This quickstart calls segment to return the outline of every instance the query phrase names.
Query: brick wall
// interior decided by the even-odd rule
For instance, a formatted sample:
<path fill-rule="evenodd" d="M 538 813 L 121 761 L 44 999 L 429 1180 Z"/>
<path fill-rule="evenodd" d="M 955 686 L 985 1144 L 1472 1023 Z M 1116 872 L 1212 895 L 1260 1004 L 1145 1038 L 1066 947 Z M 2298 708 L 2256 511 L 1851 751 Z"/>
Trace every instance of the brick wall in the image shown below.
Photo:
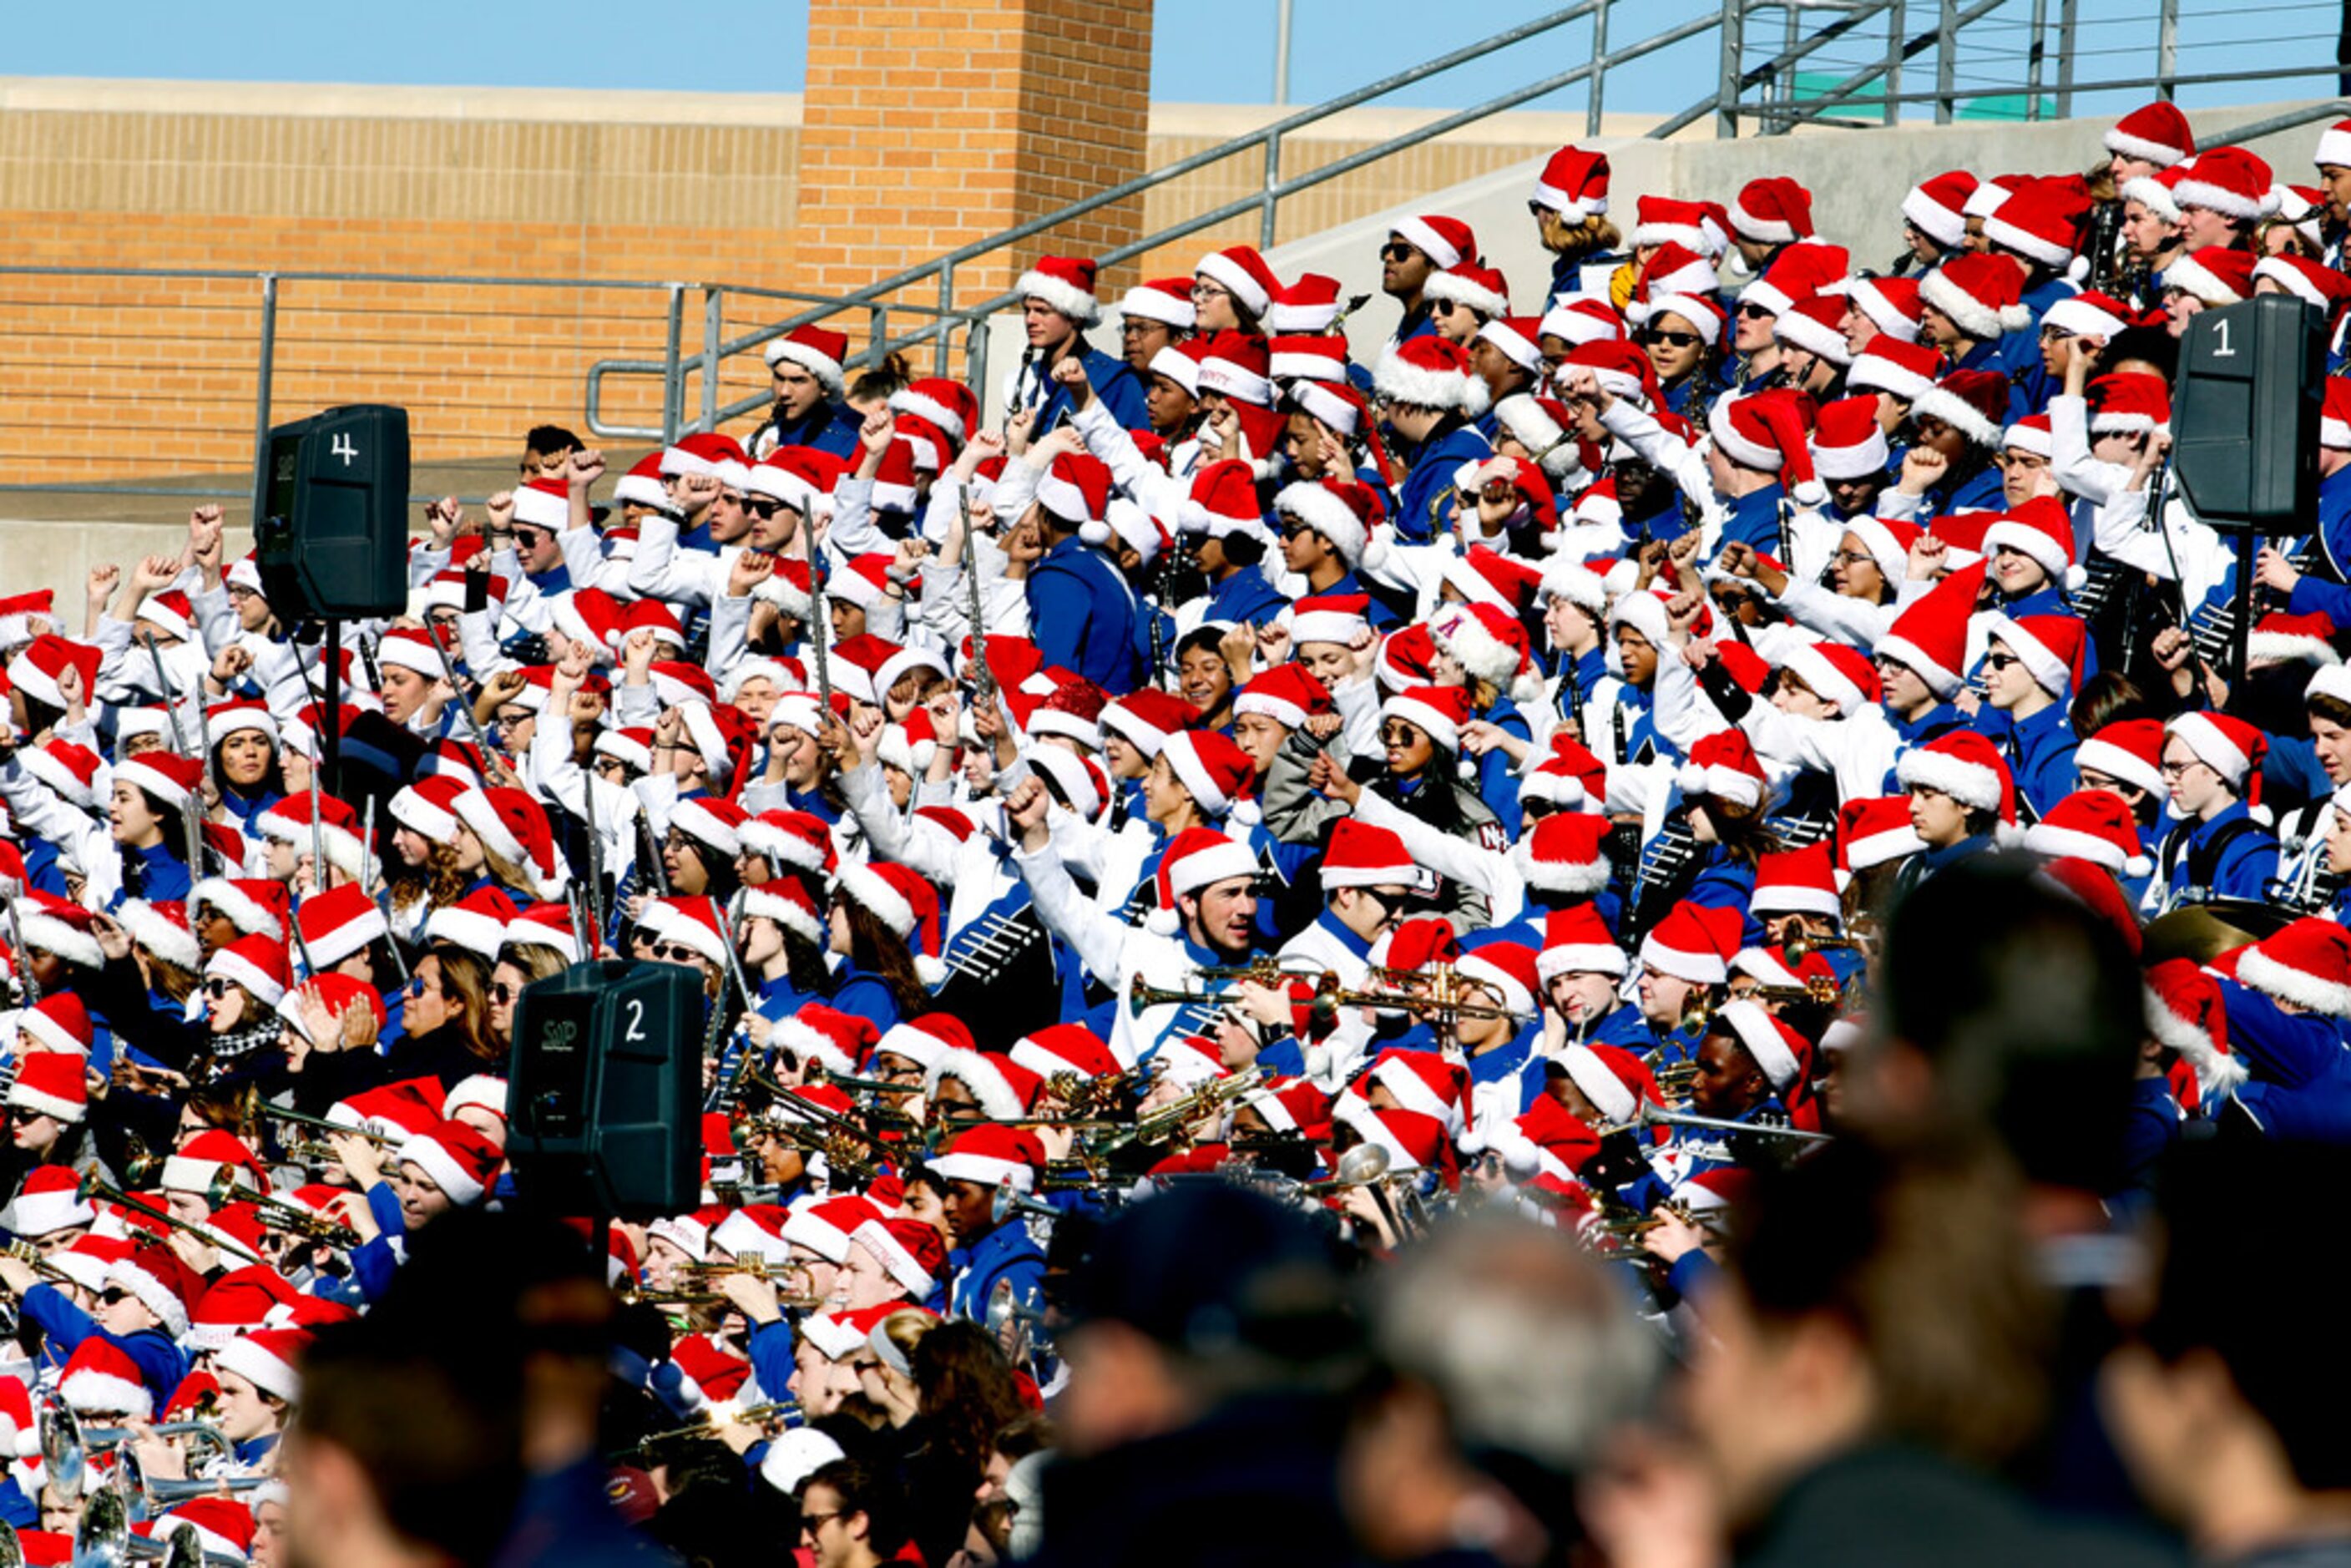
<path fill-rule="evenodd" d="M 1152 19 L 1149 0 L 969 0 L 954 6 L 874 7 L 864 0 L 811 0 L 794 258 L 803 287 L 852 291 L 1144 172 Z M 1093 214 L 1013 256 L 987 258 L 956 277 L 956 298 L 969 301 L 1008 289 L 1025 261 L 1056 246 L 1099 250 L 1139 234 L 1140 204 L 1127 204 Z M 924 284 L 909 298 L 935 303 L 936 285 Z"/>
<path fill-rule="evenodd" d="M 1146 105 L 1148 9 L 1092 0 L 982 0 L 970 11 L 907 11 L 906 29 L 946 38 L 943 63 L 882 67 L 880 50 L 932 47 L 821 0 L 814 19 L 838 109 L 810 111 L 796 95 L 610 94 L 152 83 L 0 81 L 0 212 L 16 265 L 337 271 L 717 282 L 799 290 L 852 288 L 1261 123 L 1269 110 Z M 240 470 L 250 461 L 260 292 L 254 281 L 143 280 L 0 275 L 0 482 L 149 481 Z M 281 287 L 274 408 L 281 420 L 348 400 L 406 401 L 423 463 L 506 454 L 524 425 L 545 418 L 585 429 L 584 378 L 598 359 L 661 355 L 666 296 L 653 291 L 287 282 Z M 1510 116 L 1332 183 L 1283 208 L 1285 240 L 1503 163 L 1538 155 L 1578 130 L 1556 116 Z M 1098 250 L 1256 188 L 1259 164 L 1249 153 L 1067 226 L 957 284 L 966 303 L 1002 290 L 1037 253 Z M 1286 146 L 1285 170 L 1310 168 L 1389 135 L 1415 115 L 1357 110 Z M 1254 218 L 1181 241 L 1102 281 L 1108 298 L 1136 276 L 1181 271 L 1215 245 L 1256 237 Z M 606 418 L 658 424 L 658 382 L 642 375 L 607 381 Z M 789 302 L 734 294 L 723 302 L 730 338 L 790 312 Z M 734 402 L 765 385 L 758 356 L 726 362 L 721 401 Z M 702 343 L 704 296 L 687 293 L 682 338 L 689 353 Z"/>

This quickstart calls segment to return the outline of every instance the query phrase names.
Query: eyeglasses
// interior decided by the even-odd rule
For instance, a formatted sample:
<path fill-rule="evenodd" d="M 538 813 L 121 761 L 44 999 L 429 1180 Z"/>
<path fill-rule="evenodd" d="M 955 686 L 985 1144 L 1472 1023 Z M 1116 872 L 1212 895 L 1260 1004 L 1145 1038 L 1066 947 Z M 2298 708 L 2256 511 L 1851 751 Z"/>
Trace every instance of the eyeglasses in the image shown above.
<path fill-rule="evenodd" d="M 758 497 L 746 499 L 745 507 L 752 516 L 763 519 L 772 519 L 783 507 L 782 501 L 771 497 Z"/>
<path fill-rule="evenodd" d="M 1636 340 L 1643 345 L 1660 345 L 1686 349 L 1700 346 L 1704 340 L 1701 335 L 1695 332 L 1654 329 L 1645 329 L 1636 335 Z"/>
<path fill-rule="evenodd" d="M 683 963 L 699 962 L 704 956 L 697 950 L 680 943 L 664 941 L 653 944 L 649 950 L 655 958 Z"/>
<path fill-rule="evenodd" d="M 1743 319 L 1753 320 L 1769 319 L 1776 316 L 1776 312 L 1757 305 L 1741 303 L 1738 308 L 1738 314 Z"/>
<path fill-rule="evenodd" d="M 1833 564 L 1862 566 L 1874 564 L 1875 559 L 1867 550 L 1840 550 L 1831 557 Z"/>
<path fill-rule="evenodd" d="M 1465 308 L 1451 300 L 1440 298 L 1429 301 L 1429 307 L 1432 316 L 1449 316 L 1457 308 Z"/>
<path fill-rule="evenodd" d="M 204 992 L 208 998 L 222 998 L 226 997 L 231 988 L 231 983 L 222 978 L 208 978 L 204 983 Z"/>
<path fill-rule="evenodd" d="M 1391 239 L 1382 246 L 1378 253 L 1382 260 L 1401 262 L 1419 254 L 1416 247 L 1400 239 Z"/>
<path fill-rule="evenodd" d="M 1987 653 L 1982 662 L 1986 669 L 1995 672 L 2002 672 L 2022 663 L 2021 659 L 2011 654 L 2004 653 Z"/>
<path fill-rule="evenodd" d="M 2208 766 L 2199 758 L 2190 758 L 2180 761 L 2164 761 L 2159 764 L 2158 771 L 2160 776 L 2168 779 L 2176 779 L 2184 778 L 2189 769 L 2201 766 Z"/>
<path fill-rule="evenodd" d="M 1230 291 L 1218 285 L 1203 280 L 1195 280 L 1191 289 L 1191 296 L 1196 303 L 1209 300 L 1230 298 Z"/>
<path fill-rule="evenodd" d="M 1383 726 L 1378 733 L 1382 746 L 1401 748 L 1410 747 L 1423 738 L 1420 731 L 1406 724 L 1398 722 Z"/>
<path fill-rule="evenodd" d="M 407 988 L 408 997 L 419 999 L 429 993 L 438 994 L 440 989 L 437 983 L 430 984 L 421 976 L 412 977 Z"/>
<path fill-rule="evenodd" d="M 492 984 L 489 989 L 489 996 L 494 1002 L 504 1004 L 511 1002 L 517 996 L 517 988 L 507 982 L 499 981 Z"/>
<path fill-rule="evenodd" d="M 801 1519 L 802 1529 L 811 1533 L 816 1532 L 826 1523 L 842 1517 L 841 1510 L 836 1511 L 818 1514 L 802 1514 Z"/>
<path fill-rule="evenodd" d="M 8 1107 L 7 1113 L 8 1120 L 18 1124 L 28 1124 L 43 1116 L 46 1113 L 22 1106 Z"/>
<path fill-rule="evenodd" d="M 534 549 L 552 538 L 552 534 L 532 528 L 518 525 L 512 530 L 516 544 L 525 549 Z"/>
<path fill-rule="evenodd" d="M 108 1287 L 100 1293 L 99 1300 L 102 1304 L 110 1306 L 120 1304 L 126 1301 L 134 1299 L 127 1291 L 120 1287 Z"/>

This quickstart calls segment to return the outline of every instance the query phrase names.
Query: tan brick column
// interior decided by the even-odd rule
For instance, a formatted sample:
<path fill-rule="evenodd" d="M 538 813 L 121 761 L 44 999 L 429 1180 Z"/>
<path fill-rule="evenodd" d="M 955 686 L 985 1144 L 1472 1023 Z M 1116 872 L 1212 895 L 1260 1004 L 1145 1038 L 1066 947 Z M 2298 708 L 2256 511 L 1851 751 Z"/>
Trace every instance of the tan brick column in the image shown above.
<path fill-rule="evenodd" d="M 965 0 L 959 5 L 876 7 L 867 0 L 811 0 L 804 118 L 800 142 L 793 287 L 849 292 L 1145 172 L 1152 0 Z M 1139 236 L 1141 202 L 1109 207 L 956 274 L 956 300 L 971 303 L 1008 288 L 1023 266 L 1042 253 L 1092 254 Z M 931 303 L 936 285 L 926 283 L 907 298 Z"/>

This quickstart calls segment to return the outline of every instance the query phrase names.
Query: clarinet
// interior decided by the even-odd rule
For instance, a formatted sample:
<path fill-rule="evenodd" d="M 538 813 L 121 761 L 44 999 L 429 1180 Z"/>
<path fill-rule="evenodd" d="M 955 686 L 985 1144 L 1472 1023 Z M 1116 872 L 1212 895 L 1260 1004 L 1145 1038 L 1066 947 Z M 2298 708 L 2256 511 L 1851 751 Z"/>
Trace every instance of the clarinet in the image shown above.
<path fill-rule="evenodd" d="M 2218 604 L 2190 616 L 2189 630 L 2198 654 L 2209 664 L 2219 664 L 2231 647 L 2236 626 L 2239 596 L 2233 591 L 2227 593 Z M 2267 587 L 2258 582 L 2253 585 L 2252 610 L 2256 622 L 2275 607 L 2274 596 Z M 2296 571 L 2308 571 L 2312 563 L 2314 534 L 2286 558 Z"/>

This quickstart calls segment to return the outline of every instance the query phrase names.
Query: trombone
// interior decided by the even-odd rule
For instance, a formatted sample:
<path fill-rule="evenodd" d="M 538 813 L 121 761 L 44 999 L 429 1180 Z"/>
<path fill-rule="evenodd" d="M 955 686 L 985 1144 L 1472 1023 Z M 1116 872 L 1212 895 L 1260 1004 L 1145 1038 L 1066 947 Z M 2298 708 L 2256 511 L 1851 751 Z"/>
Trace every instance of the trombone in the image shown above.
<path fill-rule="evenodd" d="M 1809 1143 L 1833 1143 L 1833 1134 L 1767 1123 L 1750 1123 L 1665 1110 L 1644 1099 L 1631 1120 L 1599 1129 L 1603 1139 L 1617 1133 L 1662 1125 L 1720 1132 L 1730 1135 L 1750 1134 L 1780 1137 Z"/>
<path fill-rule="evenodd" d="M 19 1239 L 9 1242 L 0 1249 L 0 1254 L 27 1263 L 39 1277 L 56 1283 L 69 1285 L 78 1283 L 64 1270 L 53 1263 L 31 1242 Z"/>
<path fill-rule="evenodd" d="M 266 1261 L 234 1238 L 219 1232 L 210 1227 L 183 1220 L 107 1184 L 94 1171 L 85 1174 L 76 1188 L 78 1201 L 101 1200 L 197 1237 L 210 1247 L 234 1252 L 254 1264 Z"/>

